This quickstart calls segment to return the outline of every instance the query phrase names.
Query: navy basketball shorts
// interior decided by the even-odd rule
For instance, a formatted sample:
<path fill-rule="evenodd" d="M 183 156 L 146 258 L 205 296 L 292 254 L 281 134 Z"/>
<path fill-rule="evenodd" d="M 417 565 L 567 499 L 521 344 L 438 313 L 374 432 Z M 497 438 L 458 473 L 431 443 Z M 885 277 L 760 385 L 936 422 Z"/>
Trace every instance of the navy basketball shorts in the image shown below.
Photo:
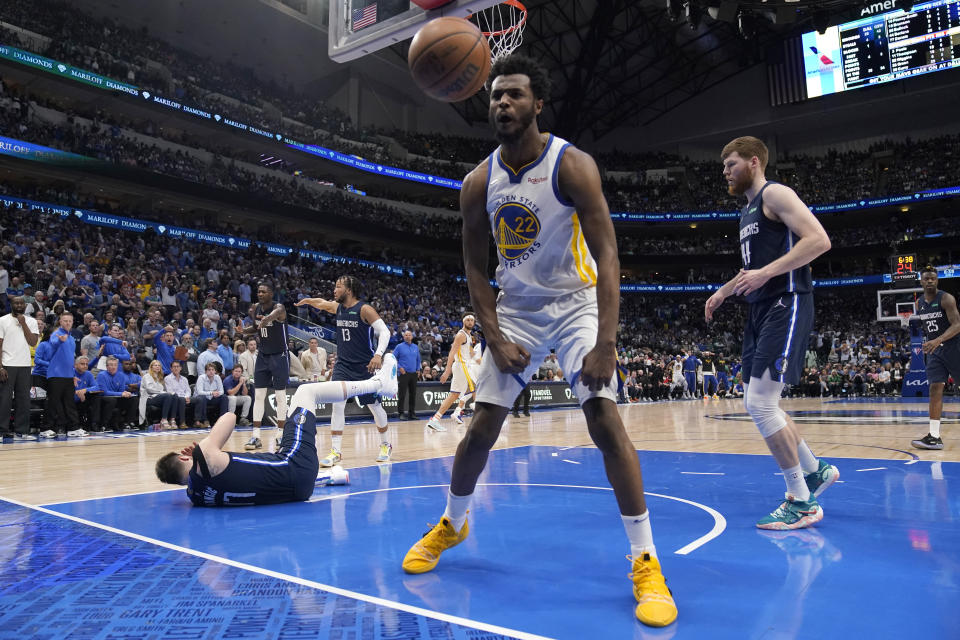
<path fill-rule="evenodd" d="M 254 384 L 256 388 L 261 389 L 271 388 L 275 390 L 286 389 L 289 376 L 289 365 L 287 352 L 276 354 L 268 354 L 258 353 L 256 360 L 254 374 Z"/>
<path fill-rule="evenodd" d="M 348 364 L 338 360 L 335 365 L 331 378 L 334 381 L 361 381 L 370 379 L 372 375 L 367 369 L 367 364 Z M 379 402 L 379 397 L 374 393 L 361 395 L 356 397 L 358 404 L 362 406 Z"/>
<path fill-rule="evenodd" d="M 809 335 L 813 327 L 814 311 L 812 294 L 785 293 L 779 296 L 760 300 L 750 304 L 743 342 L 742 369 L 743 382 L 748 383 L 752 377 L 760 378 L 769 370 L 771 380 L 793 385 L 797 384 L 801 377 Z"/>
<path fill-rule="evenodd" d="M 927 379 L 930 384 L 941 383 L 946 383 L 949 377 L 953 377 L 954 381 L 960 383 L 960 339 L 954 338 L 943 344 L 933 352 L 925 355 L 925 363 Z"/>

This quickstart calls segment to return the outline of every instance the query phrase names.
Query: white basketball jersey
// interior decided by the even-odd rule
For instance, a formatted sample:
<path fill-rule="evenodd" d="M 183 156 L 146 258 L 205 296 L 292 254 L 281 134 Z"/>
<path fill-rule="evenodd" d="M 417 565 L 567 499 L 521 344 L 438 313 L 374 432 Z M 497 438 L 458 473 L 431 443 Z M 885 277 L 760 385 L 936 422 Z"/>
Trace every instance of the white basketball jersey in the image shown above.
<path fill-rule="evenodd" d="M 515 170 L 503 163 L 499 147 L 488 159 L 487 210 L 498 254 L 499 264 L 495 275 L 502 293 L 517 296 L 560 296 L 596 285 L 596 264 L 586 244 L 577 214 L 572 204 L 561 195 L 558 185 L 558 171 L 563 154 L 570 144 L 564 140 L 550 135 L 544 150 L 536 161 Z"/>
<path fill-rule="evenodd" d="M 456 360 L 466 365 L 472 361 L 472 354 L 471 337 L 463 328 L 457 332 L 464 335 L 465 339 L 464 343 L 459 347 L 459 350 L 456 355 Z"/>

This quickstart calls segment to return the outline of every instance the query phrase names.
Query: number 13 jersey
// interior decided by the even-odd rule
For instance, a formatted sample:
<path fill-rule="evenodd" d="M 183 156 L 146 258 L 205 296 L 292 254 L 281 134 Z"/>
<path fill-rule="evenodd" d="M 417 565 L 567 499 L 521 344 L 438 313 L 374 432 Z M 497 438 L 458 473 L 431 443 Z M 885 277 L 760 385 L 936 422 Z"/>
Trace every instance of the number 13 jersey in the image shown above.
<path fill-rule="evenodd" d="M 502 292 L 509 296 L 561 296 L 596 285 L 596 264 L 586 244 L 578 216 L 572 203 L 561 194 L 558 184 L 559 167 L 564 153 L 570 145 L 566 140 L 549 135 L 545 148 L 535 161 L 515 170 L 503 162 L 499 146 L 488 158 L 486 207 L 498 255 L 496 278 Z"/>

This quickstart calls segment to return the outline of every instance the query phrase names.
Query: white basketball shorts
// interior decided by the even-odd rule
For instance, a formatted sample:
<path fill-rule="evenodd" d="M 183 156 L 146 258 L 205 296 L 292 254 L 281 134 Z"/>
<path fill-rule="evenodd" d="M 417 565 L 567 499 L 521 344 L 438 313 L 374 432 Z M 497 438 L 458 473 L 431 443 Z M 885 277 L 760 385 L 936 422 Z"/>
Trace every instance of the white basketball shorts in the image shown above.
<path fill-rule="evenodd" d="M 476 401 L 512 408 L 515 398 L 538 370 L 551 349 L 555 349 L 566 381 L 573 381 L 572 390 L 581 404 L 594 397 L 601 397 L 616 401 L 618 384 L 618 376 L 616 372 L 607 385 L 598 391 L 590 391 L 583 383 L 580 375 L 585 355 L 596 346 L 598 323 L 598 312 L 595 287 L 590 287 L 559 297 L 527 296 L 499 296 L 497 304 L 497 316 L 501 332 L 506 339 L 521 345 L 531 354 L 530 363 L 522 374 L 505 374 L 498 369 L 490 349 L 485 349 L 476 383 Z"/>

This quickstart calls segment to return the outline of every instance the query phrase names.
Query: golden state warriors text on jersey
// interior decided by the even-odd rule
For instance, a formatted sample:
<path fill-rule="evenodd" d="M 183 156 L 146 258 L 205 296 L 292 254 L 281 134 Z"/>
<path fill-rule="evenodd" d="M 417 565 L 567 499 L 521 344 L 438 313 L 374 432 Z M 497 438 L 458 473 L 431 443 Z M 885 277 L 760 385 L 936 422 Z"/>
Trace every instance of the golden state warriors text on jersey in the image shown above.
<path fill-rule="evenodd" d="M 564 152 L 570 143 L 550 135 L 546 146 L 537 160 L 515 170 L 503 162 L 499 148 L 488 158 L 487 210 L 499 260 L 496 277 L 501 290 L 509 295 L 538 296 L 558 296 L 596 285 L 596 264 L 587 247 L 577 214 L 572 203 L 563 198 L 558 185 L 558 171 Z"/>

